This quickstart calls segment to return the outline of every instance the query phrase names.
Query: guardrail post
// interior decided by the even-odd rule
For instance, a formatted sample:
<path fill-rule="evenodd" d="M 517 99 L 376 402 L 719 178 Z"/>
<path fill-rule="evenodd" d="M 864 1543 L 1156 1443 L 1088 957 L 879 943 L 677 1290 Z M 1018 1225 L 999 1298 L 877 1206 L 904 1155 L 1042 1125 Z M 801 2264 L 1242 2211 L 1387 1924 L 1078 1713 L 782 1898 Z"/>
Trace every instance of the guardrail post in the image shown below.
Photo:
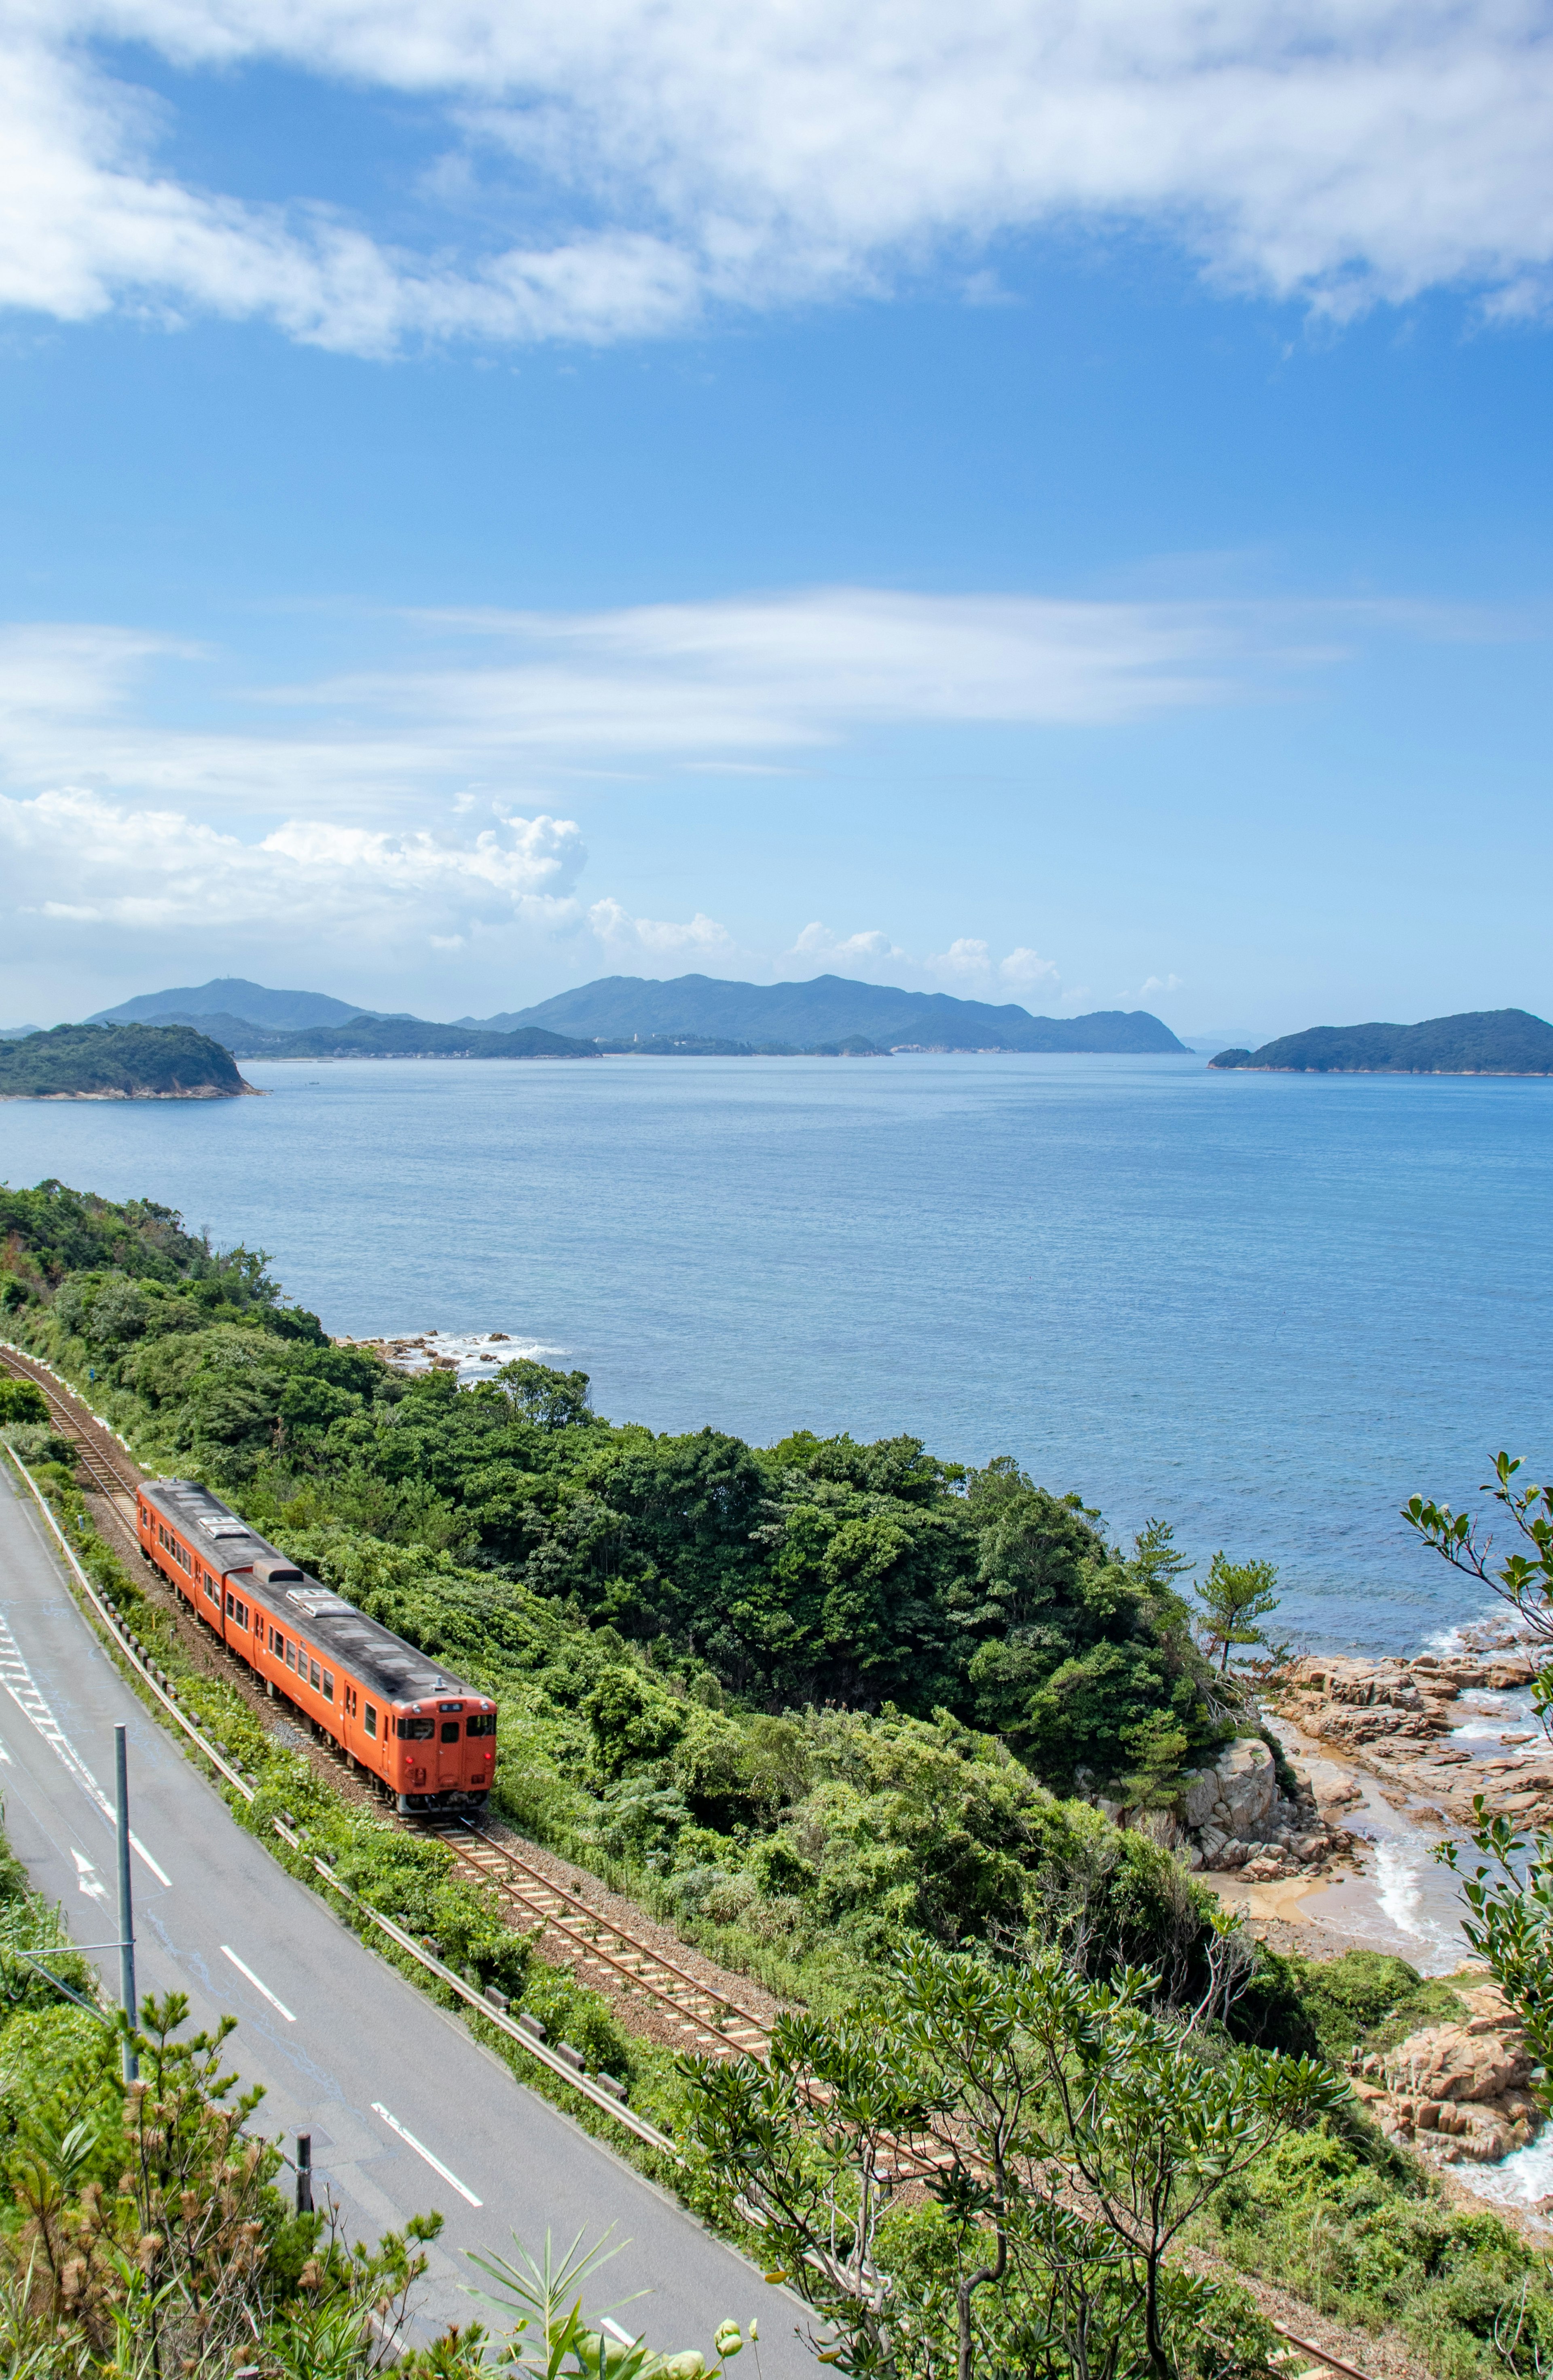
<path fill-rule="evenodd" d="M 296 2208 L 298 2215 L 314 2213 L 312 2189 L 311 2145 L 310 2133 L 297 2135 L 296 2180 Z"/>

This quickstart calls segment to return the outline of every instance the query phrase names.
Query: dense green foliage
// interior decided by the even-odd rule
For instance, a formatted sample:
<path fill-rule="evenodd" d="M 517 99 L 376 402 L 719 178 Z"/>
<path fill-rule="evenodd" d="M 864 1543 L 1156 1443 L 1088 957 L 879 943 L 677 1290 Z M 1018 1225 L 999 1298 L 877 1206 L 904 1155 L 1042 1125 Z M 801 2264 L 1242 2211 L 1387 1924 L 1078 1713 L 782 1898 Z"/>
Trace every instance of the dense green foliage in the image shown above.
<path fill-rule="evenodd" d="M 1316 1027 L 1275 1040 L 1254 1051 L 1239 1048 L 1223 1050 L 1208 1062 L 1213 1068 L 1285 1071 L 1546 1075 L 1553 1072 L 1553 1026 L 1523 1011 L 1510 1009 L 1497 1012 L 1467 1013 L 1408 1026 L 1379 1023 L 1343 1027 Z"/>
<path fill-rule="evenodd" d="M 674 1438 L 595 1417 L 585 1378 L 519 1361 L 495 1383 L 460 1391 L 445 1372 L 406 1380 L 364 1349 L 327 1344 L 310 1319 L 282 1306 L 257 1255 L 215 1256 L 162 1208 L 109 1207 L 53 1185 L 4 1196 L 15 1334 L 79 1379 L 151 1468 L 206 1477 L 313 1572 L 502 1700 L 498 1804 L 527 1831 L 618 1874 L 678 1921 L 782 1986 L 825 1993 L 908 1933 L 947 1941 L 1038 1924 L 1100 1964 L 1146 1956 L 1187 1978 L 1205 1939 L 1207 1898 L 1143 1832 L 1120 1832 L 1070 1792 L 1085 1772 L 1151 1802 L 1222 1737 L 1163 1529 L 1121 1553 L 1077 1499 L 1043 1491 L 1004 1460 L 965 1475 L 907 1438 L 869 1446 L 799 1434 L 764 1451 L 712 1430 Z"/>
<path fill-rule="evenodd" d="M 1373 2329 L 1398 2328 L 1424 2364 L 1446 2380 L 1494 2374 L 1534 2380 L 1553 2350 L 1553 2290 L 1546 2258 L 1491 2212 L 1453 2212 L 1415 2170 L 1401 2180 L 1365 2145 L 1325 2125 L 1292 2136 L 1226 2187 L 1203 2218 L 1202 2237 L 1242 2270 L 1264 2276 L 1325 2312 Z"/>
<path fill-rule="evenodd" d="M 30 1307 L 34 1328 L 47 1315 L 58 1341 L 78 1340 L 83 1352 L 119 1354 L 150 1329 L 152 1335 L 185 1334 L 223 1323 L 325 1345 L 317 1318 L 286 1303 L 265 1269 L 265 1257 L 241 1247 L 217 1253 L 205 1237 L 188 1233 L 176 1211 L 150 1200 L 115 1203 L 49 1180 L 28 1191 L 0 1184 L 0 1313 L 15 1317 Z M 101 1316 L 93 1325 L 88 1318 L 101 1303 Z M 63 1292 L 64 1311 L 52 1310 Z"/>
<path fill-rule="evenodd" d="M 0 1043 L 0 1098 L 240 1096 L 247 1088 L 228 1050 L 192 1026 L 62 1026 Z"/>

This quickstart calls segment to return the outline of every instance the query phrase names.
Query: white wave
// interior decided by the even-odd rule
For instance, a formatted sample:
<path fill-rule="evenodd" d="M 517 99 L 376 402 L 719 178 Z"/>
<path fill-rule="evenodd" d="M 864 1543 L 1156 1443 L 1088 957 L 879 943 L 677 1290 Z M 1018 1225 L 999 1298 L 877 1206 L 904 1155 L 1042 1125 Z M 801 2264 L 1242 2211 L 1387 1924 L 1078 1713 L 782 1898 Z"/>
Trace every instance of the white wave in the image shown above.
<path fill-rule="evenodd" d="M 1423 1937 L 1427 1930 L 1417 1921 L 1424 1871 L 1424 1858 L 1413 1847 L 1391 1836 L 1381 1840 L 1377 1847 L 1376 1867 L 1377 1901 L 1382 1912 L 1399 1931 Z"/>
<path fill-rule="evenodd" d="M 1546 2130 L 1541 2136 L 1523 2149 L 1513 2152 L 1496 2166 L 1479 2166 L 1464 2160 L 1450 2168 L 1453 2178 L 1484 2198 L 1525 2209 L 1535 2209 L 1537 2203 L 1553 2192 L 1553 2131 Z"/>

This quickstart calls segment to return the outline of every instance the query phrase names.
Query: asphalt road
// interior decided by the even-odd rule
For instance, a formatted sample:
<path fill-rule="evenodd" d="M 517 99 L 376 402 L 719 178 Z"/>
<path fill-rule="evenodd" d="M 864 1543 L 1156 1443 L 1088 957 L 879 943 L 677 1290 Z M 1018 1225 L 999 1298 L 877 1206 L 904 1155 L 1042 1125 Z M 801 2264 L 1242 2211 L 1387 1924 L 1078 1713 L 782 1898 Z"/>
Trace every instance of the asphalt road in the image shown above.
<path fill-rule="evenodd" d="M 229 2012 L 240 2021 L 228 2046 L 231 2064 L 267 2095 L 252 2124 L 274 2136 L 311 2132 L 316 2180 L 337 2196 L 349 2236 L 370 2238 L 433 2207 L 447 2217 L 424 2289 L 420 2334 L 481 2316 L 463 2289 L 482 2280 L 465 2252 L 509 2251 L 514 2231 L 537 2253 L 548 2229 L 560 2248 L 579 2231 L 628 2242 L 602 2273 L 588 2304 L 663 2351 L 698 2347 L 709 2356 L 719 2322 L 759 2315 L 764 2380 L 799 2380 L 815 2363 L 795 2332 L 795 2304 L 670 2199 L 552 2107 L 368 1949 L 233 1822 L 223 1802 L 128 1689 L 64 1586 L 62 1565 L 34 1504 L 0 1458 L 0 1788 L 10 1844 L 81 1944 L 116 1939 L 113 1727 L 127 1727 L 139 1993 L 186 1992 L 196 2029 Z M 107 1949 L 94 1960 L 116 1998 L 117 1952 Z"/>

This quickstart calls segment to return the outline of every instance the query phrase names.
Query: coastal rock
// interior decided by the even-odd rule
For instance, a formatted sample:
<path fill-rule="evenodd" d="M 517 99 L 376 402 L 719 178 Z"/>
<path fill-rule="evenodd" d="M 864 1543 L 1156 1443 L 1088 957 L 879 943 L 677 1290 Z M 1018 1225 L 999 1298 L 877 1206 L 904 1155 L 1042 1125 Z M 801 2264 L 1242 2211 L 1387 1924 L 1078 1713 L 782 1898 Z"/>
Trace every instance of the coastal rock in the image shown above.
<path fill-rule="evenodd" d="M 1277 1773 L 1271 1752 L 1259 1739 L 1242 1739 L 1227 1746 L 1210 1768 L 1196 1771 L 1186 1779 L 1182 1811 L 1187 1827 L 1195 1829 L 1211 1827 L 1242 1840 L 1263 1840 L 1270 1830 L 1279 1800 Z"/>
<path fill-rule="evenodd" d="M 1529 2079 L 1532 2064 L 1523 2044 L 1489 2028 L 1491 2020 L 1484 2016 L 1462 2024 L 1429 2027 L 1408 2037 L 1387 2054 L 1384 2070 L 1387 2085 L 1395 2096 L 1437 2103 L 1496 2101 Z"/>
<path fill-rule="evenodd" d="M 1389 2140 L 1416 2146 L 1442 2163 L 1496 2163 L 1535 2138 L 1540 2118 L 1528 2086 L 1532 2069 L 1522 2025 L 1495 1983 L 1486 1982 L 1456 1990 L 1464 2009 L 1461 2022 L 1422 2028 L 1382 2056 L 1371 2053 L 1353 2080 L 1353 2093 Z"/>

